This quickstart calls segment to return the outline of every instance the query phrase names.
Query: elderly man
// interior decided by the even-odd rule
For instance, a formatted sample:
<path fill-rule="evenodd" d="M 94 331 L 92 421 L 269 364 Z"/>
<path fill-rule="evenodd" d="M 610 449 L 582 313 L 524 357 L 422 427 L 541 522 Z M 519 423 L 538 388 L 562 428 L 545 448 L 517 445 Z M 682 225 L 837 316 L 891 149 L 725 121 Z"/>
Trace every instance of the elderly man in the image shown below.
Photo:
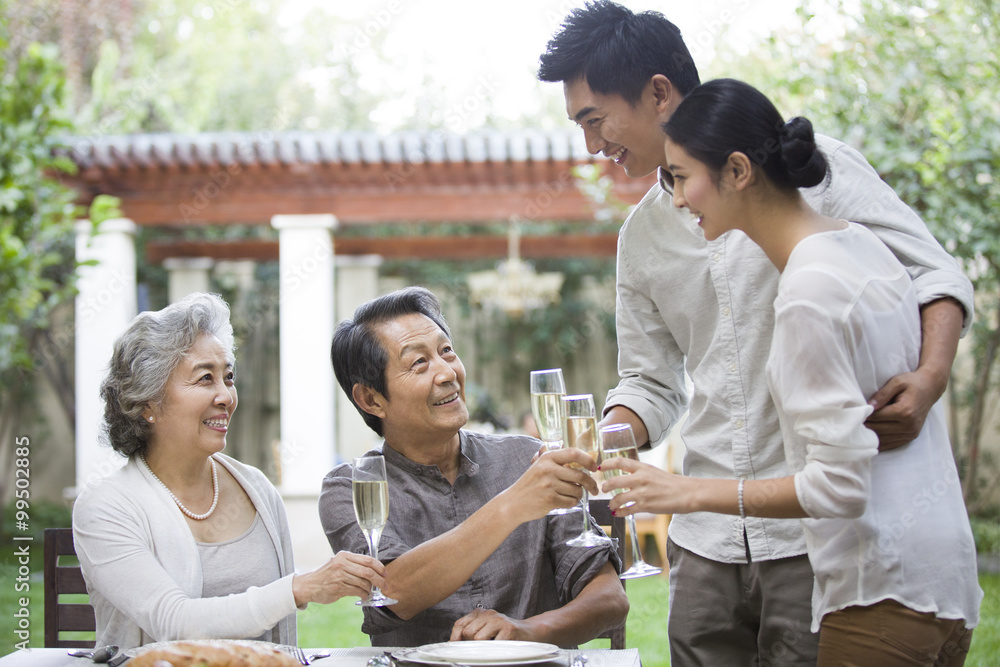
<path fill-rule="evenodd" d="M 337 379 L 369 426 L 385 439 L 382 449 L 368 453 L 385 457 L 390 497 L 389 519 L 379 545 L 379 558 L 388 565 L 385 594 L 399 602 L 388 607 L 364 609 L 363 630 L 376 646 L 410 646 L 453 639 L 522 639 L 574 646 L 624 623 L 629 604 L 616 574 L 620 564 L 612 546 L 592 548 L 568 547 L 565 542 L 581 531 L 580 515 L 546 516 L 552 508 L 573 506 L 581 497 L 583 486 L 596 493 L 598 489 L 589 475 L 566 464 L 597 469 L 586 455 L 571 449 L 546 453 L 532 461 L 541 443 L 525 436 L 488 435 L 462 430 L 469 418 L 464 395 L 465 369 L 453 347 L 450 333 L 433 293 L 413 286 L 375 299 L 358 308 L 354 318 L 338 325 L 330 353 Z M 321 520 L 333 550 L 368 551 L 352 510 L 351 467 L 345 463 L 326 475 L 319 503 Z"/>

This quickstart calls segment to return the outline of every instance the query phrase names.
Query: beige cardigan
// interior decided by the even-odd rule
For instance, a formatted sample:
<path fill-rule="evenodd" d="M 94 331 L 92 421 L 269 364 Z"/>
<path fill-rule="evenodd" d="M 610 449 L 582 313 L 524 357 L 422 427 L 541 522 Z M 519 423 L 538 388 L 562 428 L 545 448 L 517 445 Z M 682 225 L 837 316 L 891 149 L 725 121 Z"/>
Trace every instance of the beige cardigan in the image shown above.
<path fill-rule="evenodd" d="M 227 468 L 248 494 L 273 541 L 282 577 L 266 586 L 223 597 L 202 598 L 202 570 L 196 542 L 181 513 L 163 487 L 132 457 L 122 469 L 82 492 L 73 509 L 74 541 L 97 620 L 97 645 L 115 644 L 124 649 L 159 641 L 214 638 L 223 639 L 255 637 L 277 624 L 280 643 L 296 644 L 295 600 L 292 591 L 293 560 L 288 525 L 283 504 L 275 488 L 260 471 L 217 453 L 216 460 Z"/>

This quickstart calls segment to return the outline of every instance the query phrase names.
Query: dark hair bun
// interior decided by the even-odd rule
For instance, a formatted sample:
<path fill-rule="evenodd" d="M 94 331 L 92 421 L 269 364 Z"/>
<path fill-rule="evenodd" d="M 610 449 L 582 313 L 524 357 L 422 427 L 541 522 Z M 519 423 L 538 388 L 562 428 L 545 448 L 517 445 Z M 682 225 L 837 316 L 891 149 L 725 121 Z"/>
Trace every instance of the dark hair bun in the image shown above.
<path fill-rule="evenodd" d="M 787 170 L 789 183 L 796 187 L 811 187 L 823 182 L 827 172 L 827 161 L 816 145 L 812 123 L 804 117 L 795 117 L 788 121 L 780 130 L 780 137 L 782 159 Z"/>

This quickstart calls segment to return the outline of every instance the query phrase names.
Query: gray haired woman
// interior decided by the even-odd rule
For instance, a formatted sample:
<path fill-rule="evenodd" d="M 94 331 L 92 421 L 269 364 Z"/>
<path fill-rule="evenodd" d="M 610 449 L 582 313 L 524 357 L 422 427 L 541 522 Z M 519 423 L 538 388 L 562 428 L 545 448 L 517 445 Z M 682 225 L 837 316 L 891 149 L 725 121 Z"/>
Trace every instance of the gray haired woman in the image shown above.
<path fill-rule="evenodd" d="M 207 638 L 245 638 L 296 644 L 295 610 L 310 602 L 329 603 L 345 596 L 367 596 L 372 584 L 384 586 L 385 567 L 377 560 L 343 551 L 312 572 L 295 575 L 286 514 L 279 494 L 262 473 L 223 454 L 227 432 L 238 402 L 234 376 L 234 338 L 227 305 L 216 295 L 198 293 L 159 311 L 141 313 L 116 342 L 109 372 L 102 385 L 106 438 L 115 450 L 129 459 L 123 468 L 79 497 L 73 511 L 74 540 L 97 619 L 97 643 L 128 648 L 159 641 Z"/>

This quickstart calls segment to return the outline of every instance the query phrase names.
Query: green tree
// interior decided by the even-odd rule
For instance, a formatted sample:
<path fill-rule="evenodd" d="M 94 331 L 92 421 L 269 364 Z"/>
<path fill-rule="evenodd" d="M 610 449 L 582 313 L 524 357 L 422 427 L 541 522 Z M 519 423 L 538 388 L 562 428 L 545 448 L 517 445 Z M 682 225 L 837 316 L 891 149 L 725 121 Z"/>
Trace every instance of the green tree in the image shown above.
<path fill-rule="evenodd" d="M 57 307 L 73 299 L 75 274 L 74 222 L 84 215 L 75 203 L 76 192 L 59 181 L 58 175 L 76 170 L 70 159 L 59 155 L 59 137 L 73 132 L 65 114 L 64 99 L 65 78 L 55 47 L 34 44 L 24 49 L 14 61 L 8 59 L 5 25 L 0 24 L 0 69 L 3 79 L 0 88 L 0 458 L 9 462 L 19 413 L 33 391 L 35 373 L 45 373 L 55 378 L 67 367 L 60 354 L 73 351 L 50 346 L 43 355 L 41 348 Z M 99 219 L 114 213 L 114 202 L 106 197 L 97 200 L 91 210 Z M 61 396 L 63 409 L 73 416 L 72 383 L 56 383 L 70 388 Z M 5 465 L 0 480 L 0 499 L 9 485 L 12 466 Z"/>
<path fill-rule="evenodd" d="M 976 319 L 971 335 L 970 371 L 952 376 L 952 438 L 963 476 L 966 499 L 973 511 L 996 500 L 998 469 L 980 450 L 990 418 L 997 399 L 996 369 L 1000 348 L 1000 150 L 1000 65 L 997 3 L 992 0 L 956 0 L 949 2 L 914 0 L 841 0 L 832 4 L 815 2 L 798 11 L 804 28 L 792 34 L 774 35 L 766 46 L 762 66 L 732 64 L 730 71 L 769 92 L 785 115 L 807 115 L 820 132 L 844 139 L 860 149 L 888 183 L 921 215 L 935 235 L 956 258 L 976 288 Z"/>

